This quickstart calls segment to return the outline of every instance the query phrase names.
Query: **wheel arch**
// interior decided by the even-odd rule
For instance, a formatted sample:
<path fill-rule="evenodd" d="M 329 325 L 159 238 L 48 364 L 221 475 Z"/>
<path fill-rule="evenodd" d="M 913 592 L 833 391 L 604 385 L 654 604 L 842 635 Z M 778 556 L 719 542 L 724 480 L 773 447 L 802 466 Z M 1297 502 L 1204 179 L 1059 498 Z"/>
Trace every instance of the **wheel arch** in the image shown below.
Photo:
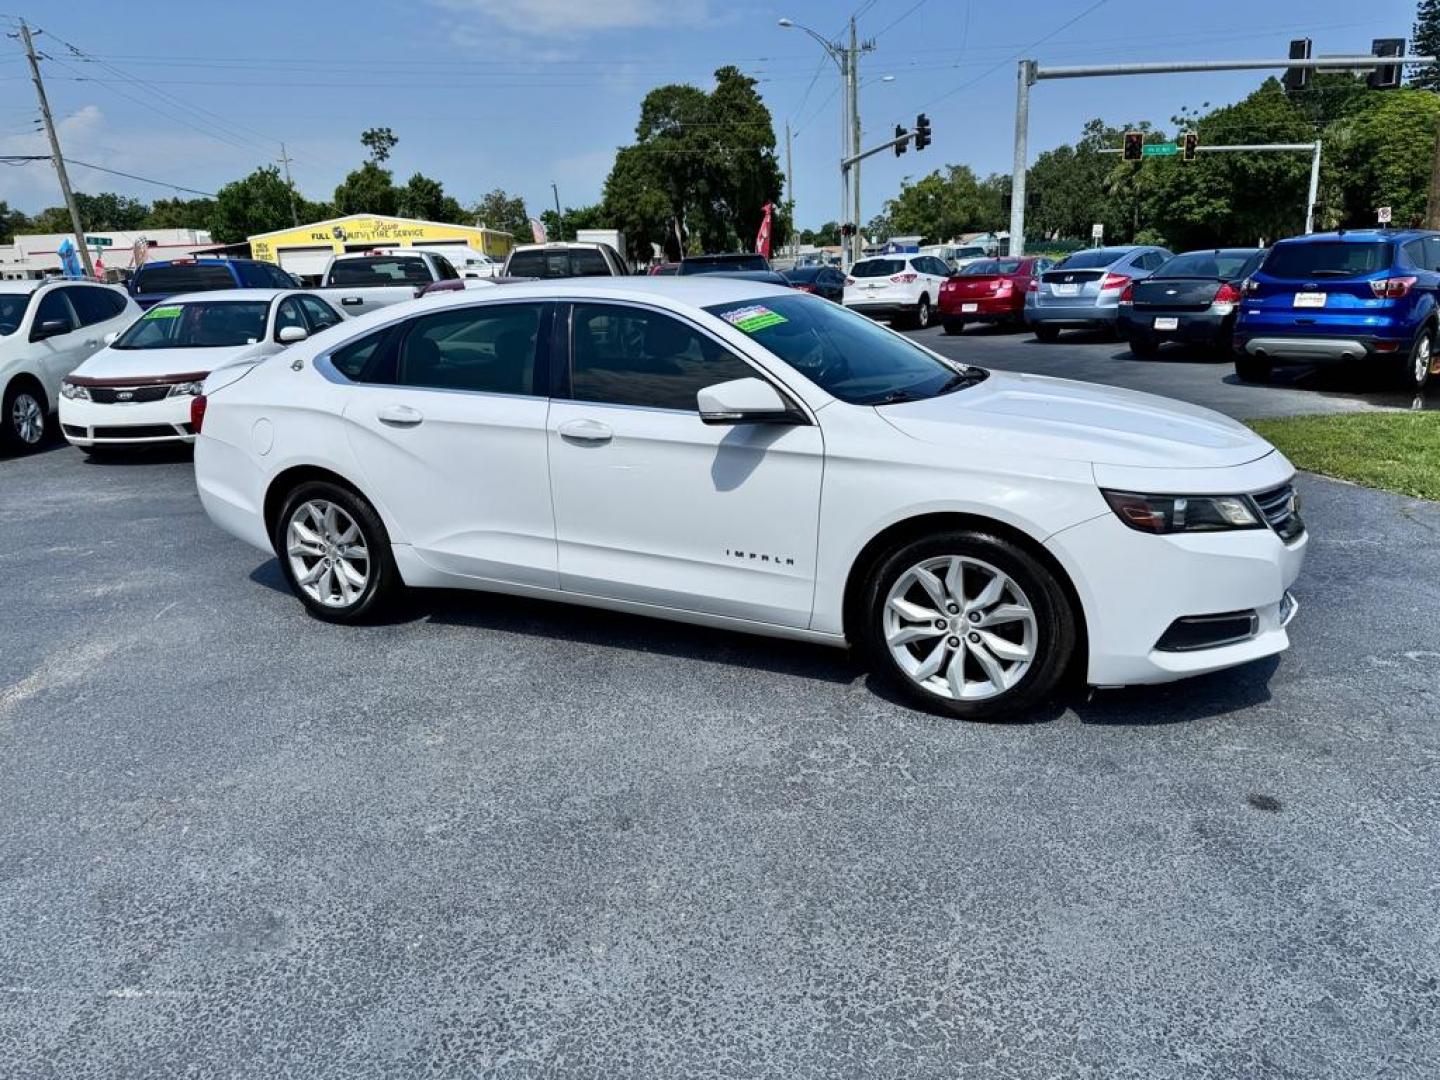
<path fill-rule="evenodd" d="M 52 411 L 56 403 L 50 400 L 50 395 L 40 377 L 27 369 L 21 369 L 11 376 L 0 391 L 0 397 L 8 396 L 12 389 L 29 388 L 37 392 L 47 414 Z"/>
<path fill-rule="evenodd" d="M 262 511 L 267 536 L 274 537 L 279 514 L 286 497 L 300 485 L 312 481 L 322 481 L 332 483 L 347 490 L 363 499 L 373 507 L 377 515 L 381 514 L 377 503 L 358 485 L 346 477 L 328 468 L 309 464 L 301 464 L 288 467 L 279 472 L 270 481 L 265 492 Z"/>
<path fill-rule="evenodd" d="M 867 578 L 878 561 L 901 544 L 939 531 L 968 530 L 988 533 L 1013 543 L 1031 555 L 1054 576 L 1072 612 L 1076 635 L 1076 648 L 1069 671 L 1083 673 L 1088 668 L 1088 630 L 1085 610 L 1073 581 L 1063 565 L 1038 539 L 1016 526 L 985 515 L 954 511 L 942 511 L 922 514 L 892 523 L 874 535 L 861 549 L 851 564 L 844 587 L 842 614 L 844 635 L 851 642 L 855 642 L 861 594 Z"/>

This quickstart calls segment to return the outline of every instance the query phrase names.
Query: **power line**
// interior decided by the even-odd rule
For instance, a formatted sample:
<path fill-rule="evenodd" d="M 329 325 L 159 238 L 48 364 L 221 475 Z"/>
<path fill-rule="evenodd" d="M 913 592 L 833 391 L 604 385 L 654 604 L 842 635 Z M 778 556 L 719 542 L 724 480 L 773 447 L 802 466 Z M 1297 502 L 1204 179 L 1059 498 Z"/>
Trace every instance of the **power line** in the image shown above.
<path fill-rule="evenodd" d="M 918 0 L 914 4 L 898 17 L 887 24 L 880 30 L 873 34 L 871 40 L 876 40 L 897 25 L 902 22 L 924 5 L 929 0 Z"/>
<path fill-rule="evenodd" d="M 218 198 L 215 193 L 204 191 L 167 181 L 159 180 L 68 157 L 61 159 L 67 164 L 127 178 L 156 186 L 210 198 Z M 29 165 L 38 162 L 47 162 L 51 160 L 50 155 L 0 155 L 0 163 L 15 166 Z"/>

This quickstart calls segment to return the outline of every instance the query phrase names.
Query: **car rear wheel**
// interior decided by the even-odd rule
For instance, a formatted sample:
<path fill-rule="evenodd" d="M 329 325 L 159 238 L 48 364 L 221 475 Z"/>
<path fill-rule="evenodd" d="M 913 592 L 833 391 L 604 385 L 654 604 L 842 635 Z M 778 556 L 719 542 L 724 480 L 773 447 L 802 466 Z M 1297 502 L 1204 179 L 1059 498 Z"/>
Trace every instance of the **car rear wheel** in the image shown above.
<path fill-rule="evenodd" d="M 1273 370 L 1273 364 L 1268 360 L 1246 355 L 1236 356 L 1235 363 L 1236 375 L 1242 380 L 1248 382 L 1268 382 Z"/>
<path fill-rule="evenodd" d="M 377 613 L 398 593 L 400 582 L 385 528 L 370 503 L 352 491 L 331 482 L 318 481 L 301 484 L 286 498 L 275 524 L 272 541 L 288 583 L 310 613 L 321 620 L 353 624 Z"/>
<path fill-rule="evenodd" d="M 1043 342 L 1051 343 L 1058 340 L 1060 332 L 1059 328 L 1055 326 L 1041 323 L 1034 325 L 1033 329 L 1036 339 Z"/>
<path fill-rule="evenodd" d="M 1077 636 L 1073 612 L 1055 575 L 1021 547 L 1006 539 L 978 531 L 957 531 L 906 542 L 881 559 L 868 577 L 860 609 L 863 622 L 856 637 L 872 669 L 916 705 L 967 720 L 1001 719 L 1021 714 L 1041 703 L 1056 687 L 1075 653 Z"/>
<path fill-rule="evenodd" d="M 1153 357 L 1159 352 L 1159 342 L 1152 339 L 1137 338 L 1129 341 L 1129 349 L 1132 354 L 1141 357 Z"/>
<path fill-rule="evenodd" d="M 25 453 L 37 449 L 44 441 L 47 425 L 47 407 L 42 391 L 21 378 L 13 382 L 7 389 L 0 404 L 3 414 L 0 418 L 0 441 L 11 453 Z"/>
<path fill-rule="evenodd" d="M 1427 385 L 1434 360 L 1433 350 L 1434 344 L 1432 331 L 1427 327 L 1416 340 L 1408 357 L 1403 377 L 1408 388 L 1419 391 Z"/>
<path fill-rule="evenodd" d="M 945 318 L 942 324 L 944 333 L 948 335 L 958 335 L 962 333 L 966 324 L 963 319 L 953 318 Z"/>
<path fill-rule="evenodd" d="M 911 318 L 912 325 L 916 329 L 925 329 L 929 327 L 931 320 L 931 310 L 928 296 L 922 296 Z"/>

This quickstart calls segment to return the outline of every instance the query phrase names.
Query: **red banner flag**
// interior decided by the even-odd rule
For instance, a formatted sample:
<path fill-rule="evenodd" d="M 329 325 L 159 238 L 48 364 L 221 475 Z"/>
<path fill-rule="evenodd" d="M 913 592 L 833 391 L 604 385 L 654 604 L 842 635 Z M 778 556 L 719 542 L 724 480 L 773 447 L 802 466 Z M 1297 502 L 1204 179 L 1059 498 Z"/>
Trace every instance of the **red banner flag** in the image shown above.
<path fill-rule="evenodd" d="M 767 202 L 763 207 L 764 215 L 756 240 L 755 251 L 768 259 L 771 253 L 771 232 L 773 204 Z"/>

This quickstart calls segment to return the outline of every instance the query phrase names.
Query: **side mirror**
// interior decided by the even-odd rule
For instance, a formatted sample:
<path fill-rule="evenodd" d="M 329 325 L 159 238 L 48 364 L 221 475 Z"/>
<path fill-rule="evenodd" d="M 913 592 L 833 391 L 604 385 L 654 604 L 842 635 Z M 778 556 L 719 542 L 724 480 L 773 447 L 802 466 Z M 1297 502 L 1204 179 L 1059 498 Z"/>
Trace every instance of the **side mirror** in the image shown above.
<path fill-rule="evenodd" d="M 67 319 L 50 319 L 33 325 L 30 337 L 30 341 L 38 341 L 65 334 L 70 333 L 73 328 Z"/>
<path fill-rule="evenodd" d="M 304 327 L 289 325 L 280 329 L 277 336 L 278 341 L 282 344 L 291 344 L 306 340 L 310 334 Z"/>
<path fill-rule="evenodd" d="M 104 346 L 111 346 L 118 338 L 120 336 L 118 331 L 111 331 L 102 338 Z"/>
<path fill-rule="evenodd" d="M 702 388 L 697 393 L 697 403 L 702 423 L 717 425 L 760 424 L 791 424 L 804 423 L 804 417 L 783 398 L 773 386 L 760 378 L 747 377 Z"/>

